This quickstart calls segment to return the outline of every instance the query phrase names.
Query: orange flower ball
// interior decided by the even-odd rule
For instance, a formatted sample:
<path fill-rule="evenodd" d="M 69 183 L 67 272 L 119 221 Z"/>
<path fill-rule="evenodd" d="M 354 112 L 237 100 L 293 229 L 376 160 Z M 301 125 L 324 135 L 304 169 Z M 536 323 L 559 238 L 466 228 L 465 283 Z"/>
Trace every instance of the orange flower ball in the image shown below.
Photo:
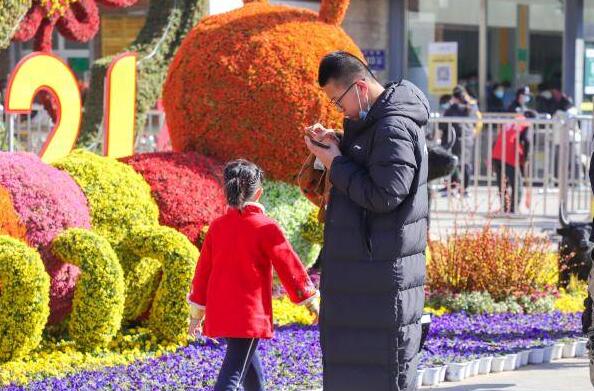
<path fill-rule="evenodd" d="M 174 151 L 197 151 L 221 161 L 243 157 L 254 161 L 264 169 L 269 178 L 293 183 L 307 152 L 303 138 L 303 129 L 319 120 L 329 127 L 341 126 L 342 115 L 337 112 L 318 85 L 317 76 L 319 62 L 325 54 L 338 50 L 346 50 L 364 59 L 354 41 L 339 27 L 349 1 L 322 1 L 321 15 L 306 9 L 270 5 L 265 1 L 250 2 L 231 12 L 203 19 L 186 37 L 172 63 L 164 89 L 164 103 Z"/>

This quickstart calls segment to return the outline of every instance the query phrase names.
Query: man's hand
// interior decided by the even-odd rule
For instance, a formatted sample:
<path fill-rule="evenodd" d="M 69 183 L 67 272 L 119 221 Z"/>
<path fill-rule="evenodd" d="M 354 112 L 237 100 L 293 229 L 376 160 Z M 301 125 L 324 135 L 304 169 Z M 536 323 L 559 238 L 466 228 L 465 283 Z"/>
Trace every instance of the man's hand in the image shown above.
<path fill-rule="evenodd" d="M 333 142 L 328 142 L 329 148 L 326 149 L 313 144 L 308 135 L 304 137 L 306 145 L 310 152 L 314 154 L 322 163 L 329 170 L 335 157 L 342 155 L 338 147 L 337 143 Z"/>
<path fill-rule="evenodd" d="M 327 129 L 322 125 L 317 123 L 309 127 L 305 128 L 305 134 L 315 139 L 316 141 L 321 142 L 328 144 L 333 142 L 338 143 L 338 138 L 335 131 L 331 129 Z"/>
<path fill-rule="evenodd" d="M 197 314 L 193 314 L 196 316 L 191 316 L 190 319 L 189 334 L 192 338 L 196 338 L 198 334 L 202 333 L 202 323 L 204 318 L 204 314 L 205 314 L 204 310 L 198 310 Z"/>

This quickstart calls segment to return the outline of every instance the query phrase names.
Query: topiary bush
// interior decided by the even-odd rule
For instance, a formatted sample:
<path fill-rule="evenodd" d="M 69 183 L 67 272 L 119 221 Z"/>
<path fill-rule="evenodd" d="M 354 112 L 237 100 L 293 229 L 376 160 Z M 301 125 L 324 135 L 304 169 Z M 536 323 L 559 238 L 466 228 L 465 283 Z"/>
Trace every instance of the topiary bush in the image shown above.
<path fill-rule="evenodd" d="M 349 2 L 322 0 L 321 15 L 305 9 L 271 5 L 266 1 L 250 2 L 243 7 L 230 12 L 205 18 L 188 34 L 171 64 L 163 92 L 164 103 L 174 151 L 198 151 L 222 161 L 242 156 L 260 165 L 272 179 L 293 182 L 307 153 L 302 134 L 305 127 L 321 119 L 328 127 L 340 126 L 342 118 L 318 86 L 317 77 L 319 62 L 324 55 L 335 50 L 346 50 L 364 59 L 363 55 L 348 35 L 339 27 Z"/>
<path fill-rule="evenodd" d="M 42 332 L 49 316 L 49 302 L 50 280 L 39 255 L 35 250 L 17 239 L 0 235 L 0 315 L 0 363 L 24 357 L 41 342 Z"/>
<path fill-rule="evenodd" d="M 278 221 L 286 236 L 299 256 L 305 267 L 309 267 L 315 262 L 320 250 L 320 245 L 307 240 L 303 235 L 304 226 L 307 224 L 309 215 L 316 212 L 316 207 L 304 197 L 298 187 L 281 182 L 269 181 L 265 181 L 264 186 L 264 192 L 260 202 L 265 206 L 267 215 Z"/>
<path fill-rule="evenodd" d="M 192 243 L 198 244 L 201 230 L 207 225 L 225 212 L 226 200 L 222 187 L 222 164 L 193 152 L 187 153 L 160 153 L 140 154 L 122 160 L 142 176 L 146 182 L 150 185 L 153 197 L 159 208 L 159 220 L 161 224 L 174 228 L 185 234 Z"/>
<path fill-rule="evenodd" d="M 87 198 L 89 205 L 93 230 L 108 240 L 116 249 L 121 241 L 129 235 L 130 229 L 137 225 L 158 225 L 159 209 L 152 197 L 150 188 L 142 176 L 135 172 L 133 168 L 114 159 L 99 156 L 83 150 L 75 150 L 67 156 L 53 163 L 55 167 L 68 173 L 78 184 Z"/>
<path fill-rule="evenodd" d="M 149 324 L 152 330 L 161 337 L 171 341 L 184 341 L 187 337 L 187 328 L 189 324 L 189 307 L 186 301 L 186 295 L 192 280 L 199 254 L 198 249 L 182 234 L 169 227 L 146 227 L 139 226 L 134 229 L 125 244 L 126 248 L 139 257 L 151 257 L 160 261 L 163 273 L 160 283 L 153 300 L 149 318 Z"/>
<path fill-rule="evenodd" d="M 125 320 L 136 320 L 148 308 L 160 277 L 160 263 L 151 257 L 139 258 L 121 245 L 123 241 L 130 238 L 132 229 L 138 226 L 158 227 L 159 210 L 152 196 L 150 188 L 142 176 L 135 172 L 133 168 L 114 159 L 102 157 L 82 150 L 77 150 L 54 163 L 55 166 L 69 173 L 80 186 L 88 199 L 92 221 L 92 230 L 108 240 L 117 254 L 124 272 L 127 289 L 124 316 Z"/>
<path fill-rule="evenodd" d="M 76 264 L 81 270 L 74 296 L 73 309 L 68 322 L 68 329 L 70 337 L 75 340 L 79 348 L 87 350 L 107 345 L 120 329 L 124 307 L 125 295 L 124 276 L 118 258 L 107 240 L 88 230 L 76 229 L 69 229 L 60 234 L 52 243 L 52 251 L 61 261 Z"/>
<path fill-rule="evenodd" d="M 74 286 L 79 273 L 78 268 L 71 264 L 61 262 L 54 257 L 49 248 L 51 241 L 64 230 L 70 228 L 90 228 L 90 216 L 86 198 L 76 182 L 67 174 L 43 163 L 36 155 L 28 153 L 14 153 L 0 152 L 0 186 L 8 192 L 14 209 L 26 230 L 26 241 L 32 247 L 38 249 L 51 280 L 50 301 L 51 314 L 49 324 L 61 322 L 70 311 L 74 290 Z"/>

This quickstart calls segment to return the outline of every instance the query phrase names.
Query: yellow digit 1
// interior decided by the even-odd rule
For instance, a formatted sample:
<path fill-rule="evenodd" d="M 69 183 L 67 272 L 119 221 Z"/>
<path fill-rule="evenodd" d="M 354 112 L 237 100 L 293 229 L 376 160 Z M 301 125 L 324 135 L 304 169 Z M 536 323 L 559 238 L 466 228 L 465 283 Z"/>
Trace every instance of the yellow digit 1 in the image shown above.
<path fill-rule="evenodd" d="M 114 59 L 109 68 L 106 76 L 104 113 L 105 123 L 104 150 L 104 155 L 115 158 L 125 157 L 133 154 L 134 150 L 134 139 L 136 83 L 136 55 L 133 53 L 124 53 Z"/>
<path fill-rule="evenodd" d="M 58 117 L 57 122 L 49 135 L 40 152 L 40 158 L 48 164 L 68 154 L 75 144 L 79 131 L 81 119 L 81 98 L 76 78 L 68 66 L 58 57 L 52 54 L 36 52 L 25 57 L 20 61 L 12 75 L 8 86 L 6 100 L 6 112 L 25 114 L 31 112 L 34 97 L 42 89 L 48 90 L 58 101 Z"/>

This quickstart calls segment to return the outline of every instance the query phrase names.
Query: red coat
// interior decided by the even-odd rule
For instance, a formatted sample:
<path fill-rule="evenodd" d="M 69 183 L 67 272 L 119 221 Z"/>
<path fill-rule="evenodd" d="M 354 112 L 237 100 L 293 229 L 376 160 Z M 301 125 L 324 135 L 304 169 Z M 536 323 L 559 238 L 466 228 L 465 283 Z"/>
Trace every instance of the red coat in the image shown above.
<path fill-rule="evenodd" d="M 275 221 L 265 215 L 262 205 L 251 203 L 244 207 L 243 212 L 230 207 L 225 215 L 215 220 L 210 226 L 204 242 L 188 298 L 190 304 L 206 308 L 205 320 L 203 334 L 209 337 L 250 338 L 271 338 L 273 333 L 272 310 L 272 284 L 274 267 L 291 300 L 296 304 L 304 303 L 316 296 L 317 292 L 301 262 Z"/>
<path fill-rule="evenodd" d="M 492 151 L 492 159 L 502 161 L 507 164 L 515 167 L 517 162 L 521 166 L 523 166 L 525 162 L 527 149 L 526 133 L 529 127 L 521 123 L 519 124 L 508 124 L 504 125 L 502 131 L 499 133 Z M 504 148 L 505 143 L 505 156 L 503 156 Z"/>

